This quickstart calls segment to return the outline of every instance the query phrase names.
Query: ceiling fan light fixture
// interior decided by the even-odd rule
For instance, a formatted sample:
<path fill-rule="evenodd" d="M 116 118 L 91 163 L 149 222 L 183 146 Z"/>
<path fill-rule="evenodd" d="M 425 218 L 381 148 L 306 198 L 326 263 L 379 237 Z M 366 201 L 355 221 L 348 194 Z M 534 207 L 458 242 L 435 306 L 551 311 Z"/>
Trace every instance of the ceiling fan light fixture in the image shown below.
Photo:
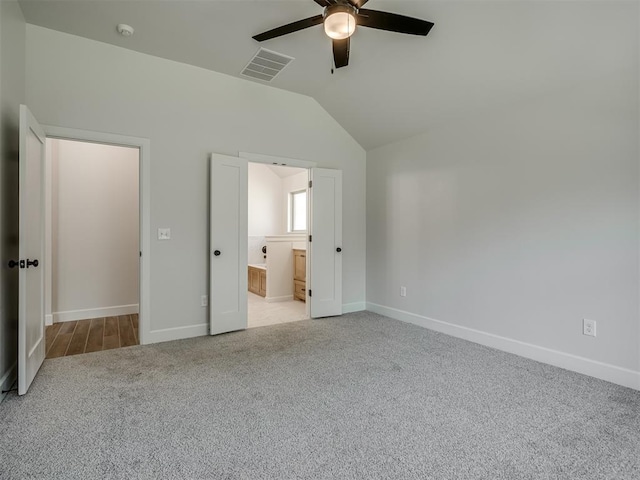
<path fill-rule="evenodd" d="M 336 11 L 332 12 L 327 12 L 327 15 L 324 20 L 324 26 L 325 32 L 331 39 L 345 39 L 351 36 L 355 32 L 356 26 L 356 19 L 352 12 L 348 11 Z"/>

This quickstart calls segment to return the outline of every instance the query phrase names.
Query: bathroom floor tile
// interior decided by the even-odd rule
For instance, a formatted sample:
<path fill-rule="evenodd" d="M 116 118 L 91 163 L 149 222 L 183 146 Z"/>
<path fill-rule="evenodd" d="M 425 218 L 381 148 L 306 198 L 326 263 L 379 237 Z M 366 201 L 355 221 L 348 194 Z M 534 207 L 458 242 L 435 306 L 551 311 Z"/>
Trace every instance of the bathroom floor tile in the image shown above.
<path fill-rule="evenodd" d="M 263 298 L 248 291 L 248 327 L 251 328 L 303 320 L 307 319 L 306 308 L 306 303 L 297 300 L 269 303 Z"/>

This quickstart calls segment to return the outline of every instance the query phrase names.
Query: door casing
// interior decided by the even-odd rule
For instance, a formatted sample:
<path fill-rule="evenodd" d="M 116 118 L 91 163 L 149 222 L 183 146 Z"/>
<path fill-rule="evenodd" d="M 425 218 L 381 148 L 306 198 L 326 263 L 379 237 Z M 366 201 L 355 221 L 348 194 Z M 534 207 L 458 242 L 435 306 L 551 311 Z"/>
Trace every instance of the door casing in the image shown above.
<path fill-rule="evenodd" d="M 286 166 L 307 169 L 309 180 L 311 169 L 317 166 L 316 162 L 268 155 L 246 152 L 239 152 L 239 158 L 245 158 L 250 162 L 272 165 Z M 308 226 L 306 243 L 307 245 L 307 250 L 309 250 L 309 240 L 308 233 L 310 229 L 310 201 L 308 200 L 307 203 L 307 222 Z M 310 258 L 308 254 L 306 257 L 306 284 L 310 285 L 310 278 L 309 274 L 310 270 Z M 310 303 L 308 300 L 305 304 L 305 314 L 307 318 L 311 318 Z M 308 199 L 312 192 L 307 188 Z"/>
<path fill-rule="evenodd" d="M 136 137 L 47 125 L 41 125 L 47 138 L 52 138 L 131 147 L 139 149 L 139 233 L 140 250 L 139 291 L 139 336 L 140 344 L 149 343 L 151 330 L 150 319 L 150 244 L 151 238 L 150 215 L 150 139 Z M 49 245 L 45 245 L 45 252 L 49 252 L 45 260 L 45 304 L 51 305 L 51 248 L 49 239 Z M 45 215 L 49 220 L 51 217 L 51 202 L 47 202 Z M 44 192 L 48 199 L 51 190 Z"/>

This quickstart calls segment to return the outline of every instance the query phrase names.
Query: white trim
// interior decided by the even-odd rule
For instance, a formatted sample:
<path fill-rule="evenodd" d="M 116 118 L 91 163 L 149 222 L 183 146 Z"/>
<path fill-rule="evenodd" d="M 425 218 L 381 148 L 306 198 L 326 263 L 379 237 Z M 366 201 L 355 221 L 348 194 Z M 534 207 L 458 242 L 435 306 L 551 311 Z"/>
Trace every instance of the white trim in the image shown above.
<path fill-rule="evenodd" d="M 151 242 L 150 211 L 151 201 L 150 194 L 151 190 L 150 169 L 150 140 L 145 138 L 126 136 L 117 134 L 97 132 L 78 129 L 45 125 L 41 125 L 47 137 L 67 139 L 139 148 L 140 163 L 139 168 L 140 186 L 139 191 L 140 207 L 140 250 L 142 254 L 140 261 L 139 294 L 139 336 L 140 344 L 151 343 L 150 336 L 151 329 L 150 308 L 150 293 L 151 277 L 150 268 Z"/>
<path fill-rule="evenodd" d="M 434 319 L 389 307 L 367 302 L 367 310 L 392 318 L 473 342 L 572 371 L 594 377 L 633 389 L 640 390 L 640 372 L 597 361 L 563 352 L 469 328 Z"/>
<path fill-rule="evenodd" d="M 14 362 L 9 368 L 3 375 L 0 379 L 0 404 L 4 399 L 8 392 L 6 394 L 1 392 L 9 390 L 16 380 L 17 376 L 17 362 Z"/>
<path fill-rule="evenodd" d="M 305 234 L 295 233 L 291 234 L 285 235 L 269 236 L 265 236 L 265 242 L 306 242 L 309 236 Z"/>
<path fill-rule="evenodd" d="M 344 314 L 362 311 L 366 310 L 366 302 L 352 302 L 354 303 L 344 304 L 342 306 L 342 313 Z"/>
<path fill-rule="evenodd" d="M 206 336 L 209 334 L 209 324 L 202 324 L 198 325 L 195 325 L 157 330 L 148 331 L 148 339 L 147 343 L 154 343 L 170 341 L 195 337 Z"/>
<path fill-rule="evenodd" d="M 294 296 L 292 295 L 284 295 L 286 296 L 272 297 L 265 297 L 265 301 L 268 303 L 276 303 L 280 302 L 293 301 Z"/>
<path fill-rule="evenodd" d="M 294 167 L 305 168 L 309 169 L 317 166 L 316 162 L 269 155 L 246 152 L 239 152 L 239 158 L 244 158 L 251 162 L 258 163 L 277 165 Z"/>
<path fill-rule="evenodd" d="M 637 346 L 638 344 L 637 355 L 638 355 L 637 362 L 638 367 L 640 370 L 640 328 L 638 328 L 637 333 Z M 640 153 L 640 135 L 637 137 L 638 141 L 638 150 Z M 640 78 L 639 76 L 638 88 L 638 92 L 640 95 Z M 640 22 L 640 11 L 639 9 L 639 13 L 637 21 Z M 639 258 L 638 268 L 640 272 L 640 256 Z M 640 60 L 640 54 L 637 59 L 635 60 Z M 640 325 L 640 319 L 639 317 L 638 322 Z M 640 178 L 636 179 L 640 181 Z"/>
<path fill-rule="evenodd" d="M 139 313 L 139 304 L 131 304 L 127 305 L 115 306 L 91 309 L 75 310 L 71 311 L 53 312 L 53 322 L 55 323 L 97 318 L 108 317 L 123 315 L 135 314 Z"/>
<path fill-rule="evenodd" d="M 45 223 L 44 254 L 42 265 L 44 272 L 44 302 L 45 326 L 52 325 L 52 290 L 53 280 L 52 267 L 53 263 L 52 248 L 53 239 L 52 228 L 52 220 L 53 214 L 52 210 L 53 200 L 52 180 L 53 162 L 53 150 L 58 148 L 56 143 L 45 141 L 44 190 L 43 194 L 45 207 L 44 208 Z"/>

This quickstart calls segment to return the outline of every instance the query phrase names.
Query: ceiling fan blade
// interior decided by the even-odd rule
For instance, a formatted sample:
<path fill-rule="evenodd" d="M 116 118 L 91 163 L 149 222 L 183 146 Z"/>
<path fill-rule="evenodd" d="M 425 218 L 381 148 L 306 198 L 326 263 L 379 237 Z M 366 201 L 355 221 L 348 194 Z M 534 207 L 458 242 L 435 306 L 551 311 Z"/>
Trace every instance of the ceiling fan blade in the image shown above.
<path fill-rule="evenodd" d="M 333 47 L 334 63 L 336 68 L 340 68 L 348 65 L 349 60 L 350 42 L 350 38 L 349 37 L 339 40 L 333 39 Z"/>
<path fill-rule="evenodd" d="M 335 3 L 335 0 L 314 0 L 316 3 L 323 7 L 325 7 Z"/>
<path fill-rule="evenodd" d="M 357 25 L 362 26 L 407 34 L 427 36 L 434 23 L 423 20 L 386 12 L 364 9 L 360 9 L 357 16 Z"/>
<path fill-rule="evenodd" d="M 316 16 L 297 21 L 259 34 L 252 37 L 255 40 L 260 42 L 281 36 L 323 23 L 323 15 L 316 15 Z"/>
<path fill-rule="evenodd" d="M 368 0 L 349 0 L 350 3 L 359 9 L 360 8 L 366 3 L 367 3 Z"/>

